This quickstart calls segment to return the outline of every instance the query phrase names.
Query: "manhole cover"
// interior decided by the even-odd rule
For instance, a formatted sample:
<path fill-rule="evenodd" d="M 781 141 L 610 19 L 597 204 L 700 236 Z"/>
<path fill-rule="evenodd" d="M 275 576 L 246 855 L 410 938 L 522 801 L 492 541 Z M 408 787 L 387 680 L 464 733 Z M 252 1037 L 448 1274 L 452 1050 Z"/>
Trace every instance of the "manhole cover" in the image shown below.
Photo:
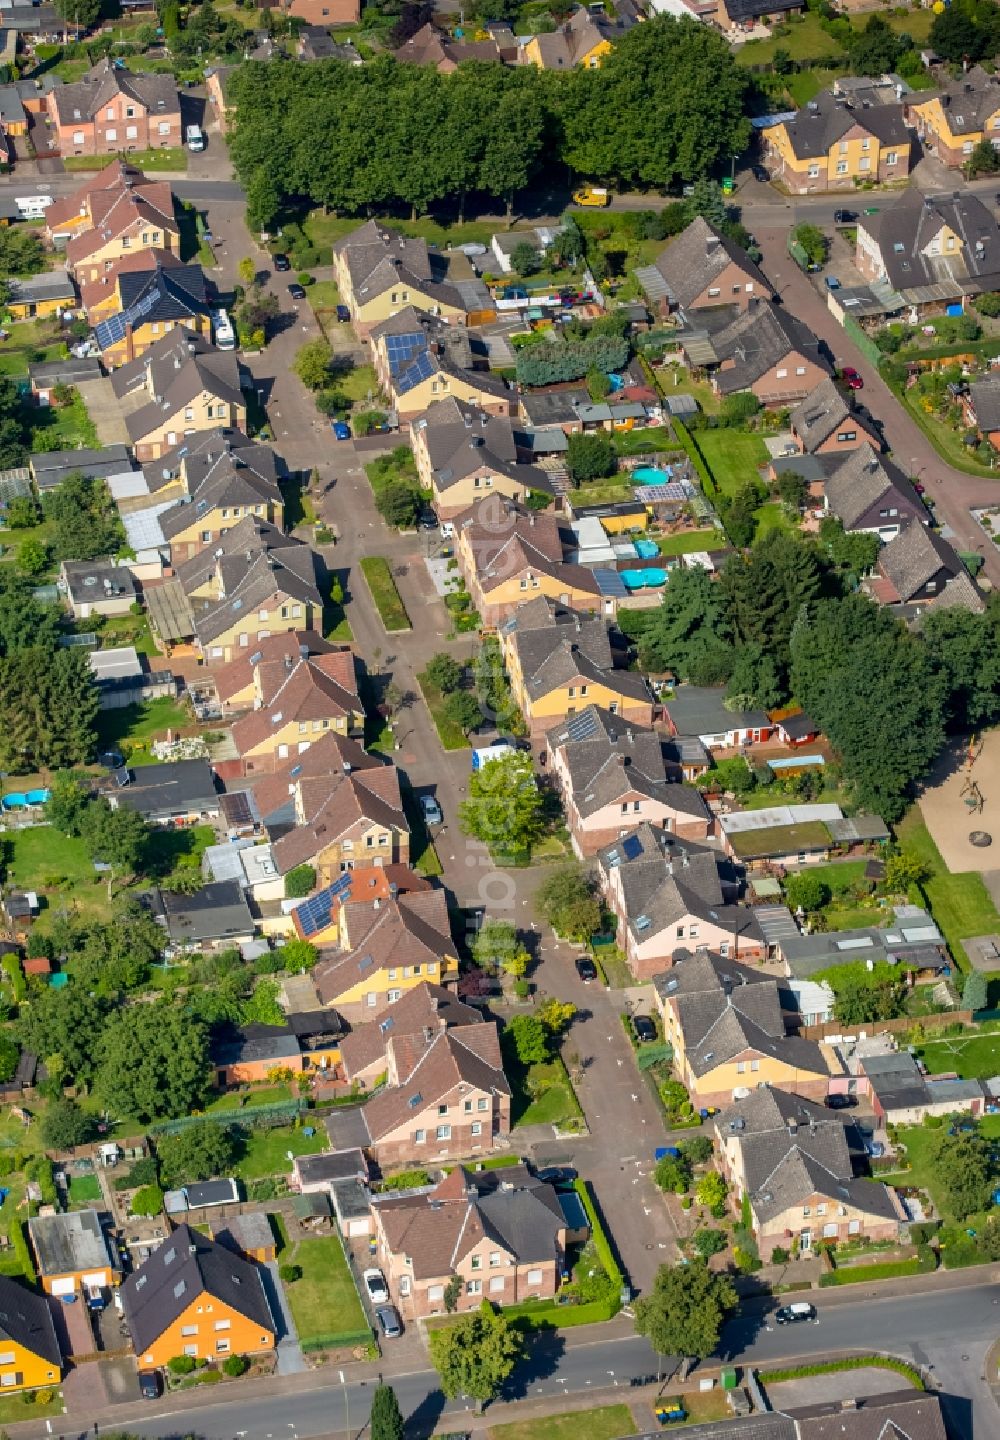
<path fill-rule="evenodd" d="M 992 835 L 988 832 L 980 830 L 975 830 L 969 833 L 970 844 L 980 848 L 988 848 L 992 843 Z"/>

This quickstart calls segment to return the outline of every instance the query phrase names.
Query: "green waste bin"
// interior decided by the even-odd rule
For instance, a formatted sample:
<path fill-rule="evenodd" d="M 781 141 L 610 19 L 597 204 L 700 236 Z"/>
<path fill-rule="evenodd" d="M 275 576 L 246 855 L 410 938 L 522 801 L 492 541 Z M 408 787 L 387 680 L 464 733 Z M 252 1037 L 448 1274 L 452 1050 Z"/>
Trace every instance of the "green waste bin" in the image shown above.
<path fill-rule="evenodd" d="M 727 1367 L 722 1369 L 720 1376 L 721 1387 L 724 1391 L 733 1390 L 737 1388 L 737 1370 L 733 1367 Z"/>

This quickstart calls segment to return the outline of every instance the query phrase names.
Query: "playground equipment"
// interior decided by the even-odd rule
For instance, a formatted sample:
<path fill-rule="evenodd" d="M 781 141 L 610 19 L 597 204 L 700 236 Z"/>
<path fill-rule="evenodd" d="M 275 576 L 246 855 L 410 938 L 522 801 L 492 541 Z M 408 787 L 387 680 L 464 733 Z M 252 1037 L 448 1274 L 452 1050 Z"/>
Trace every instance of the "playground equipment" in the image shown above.
<path fill-rule="evenodd" d="M 960 794 L 966 805 L 973 813 L 981 814 L 985 804 L 985 799 L 977 782 L 967 777 L 961 789 Z"/>

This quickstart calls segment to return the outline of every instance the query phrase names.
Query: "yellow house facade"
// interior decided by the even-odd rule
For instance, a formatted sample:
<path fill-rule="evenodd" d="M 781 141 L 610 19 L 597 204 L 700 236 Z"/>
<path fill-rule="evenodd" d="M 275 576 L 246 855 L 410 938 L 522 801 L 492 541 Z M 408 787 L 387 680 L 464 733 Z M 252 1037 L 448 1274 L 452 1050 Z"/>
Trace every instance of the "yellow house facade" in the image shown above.
<path fill-rule="evenodd" d="M 995 144 L 1000 140 L 1000 89 L 995 80 L 977 65 L 945 90 L 923 101 L 918 92 L 907 98 L 908 116 L 922 142 L 947 166 L 958 169 L 966 162 L 977 144 L 986 138 Z"/>
<path fill-rule="evenodd" d="M 904 122 L 903 105 L 876 106 L 857 111 L 845 98 L 828 91 L 820 94 L 793 118 L 764 130 L 764 158 L 769 172 L 794 194 L 854 189 L 859 184 L 875 181 L 883 183 L 905 179 L 909 172 L 912 135 Z"/>
<path fill-rule="evenodd" d="M 370 221 L 334 244 L 332 258 L 334 277 L 343 302 L 348 306 L 357 334 L 364 339 L 372 328 L 408 305 L 451 322 L 465 319 L 466 312 L 459 292 L 435 272 L 426 242 Z"/>
<path fill-rule="evenodd" d="M 196 626 L 203 653 L 212 660 L 231 661 L 258 640 L 276 633 L 289 633 L 304 629 L 313 629 L 319 616 L 319 607 L 299 597 L 283 592 L 279 586 L 261 606 L 255 616 L 232 623 L 220 631 L 207 634 L 196 618 Z"/>
<path fill-rule="evenodd" d="M 36 1389 L 59 1384 L 62 1366 L 61 1354 L 48 1301 L 8 1276 L 0 1276 L 0 1392 L 5 1394 Z"/>
<path fill-rule="evenodd" d="M 341 907 L 339 930 L 341 951 L 320 962 L 312 972 L 322 1003 L 334 1006 L 350 1021 L 372 1019 L 422 982 L 446 985 L 458 978 L 458 951 L 452 938 L 444 890 L 404 893 L 380 902 L 352 901 Z"/>

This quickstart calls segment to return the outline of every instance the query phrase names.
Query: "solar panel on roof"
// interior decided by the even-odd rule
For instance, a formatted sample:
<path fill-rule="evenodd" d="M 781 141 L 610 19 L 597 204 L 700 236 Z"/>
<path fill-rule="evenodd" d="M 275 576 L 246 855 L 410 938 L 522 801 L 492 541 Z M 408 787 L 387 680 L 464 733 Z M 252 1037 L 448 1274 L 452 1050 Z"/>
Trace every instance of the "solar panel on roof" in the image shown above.
<path fill-rule="evenodd" d="M 599 587 L 601 594 L 617 598 L 627 598 L 629 593 L 618 572 L 613 570 L 602 568 L 593 568 L 592 573 Z"/>
<path fill-rule="evenodd" d="M 405 393 L 431 376 L 435 369 L 435 360 L 429 351 L 425 350 L 422 354 L 418 355 L 402 374 L 397 376 L 397 388 L 401 393 Z"/>
<path fill-rule="evenodd" d="M 600 731 L 600 727 L 594 713 L 589 709 L 574 716 L 568 720 L 564 734 L 569 740 L 578 741 L 591 738 Z"/>
<path fill-rule="evenodd" d="M 637 836 L 632 835 L 625 837 L 621 844 L 622 851 L 628 859 L 636 859 L 642 852 L 642 846 Z"/>

